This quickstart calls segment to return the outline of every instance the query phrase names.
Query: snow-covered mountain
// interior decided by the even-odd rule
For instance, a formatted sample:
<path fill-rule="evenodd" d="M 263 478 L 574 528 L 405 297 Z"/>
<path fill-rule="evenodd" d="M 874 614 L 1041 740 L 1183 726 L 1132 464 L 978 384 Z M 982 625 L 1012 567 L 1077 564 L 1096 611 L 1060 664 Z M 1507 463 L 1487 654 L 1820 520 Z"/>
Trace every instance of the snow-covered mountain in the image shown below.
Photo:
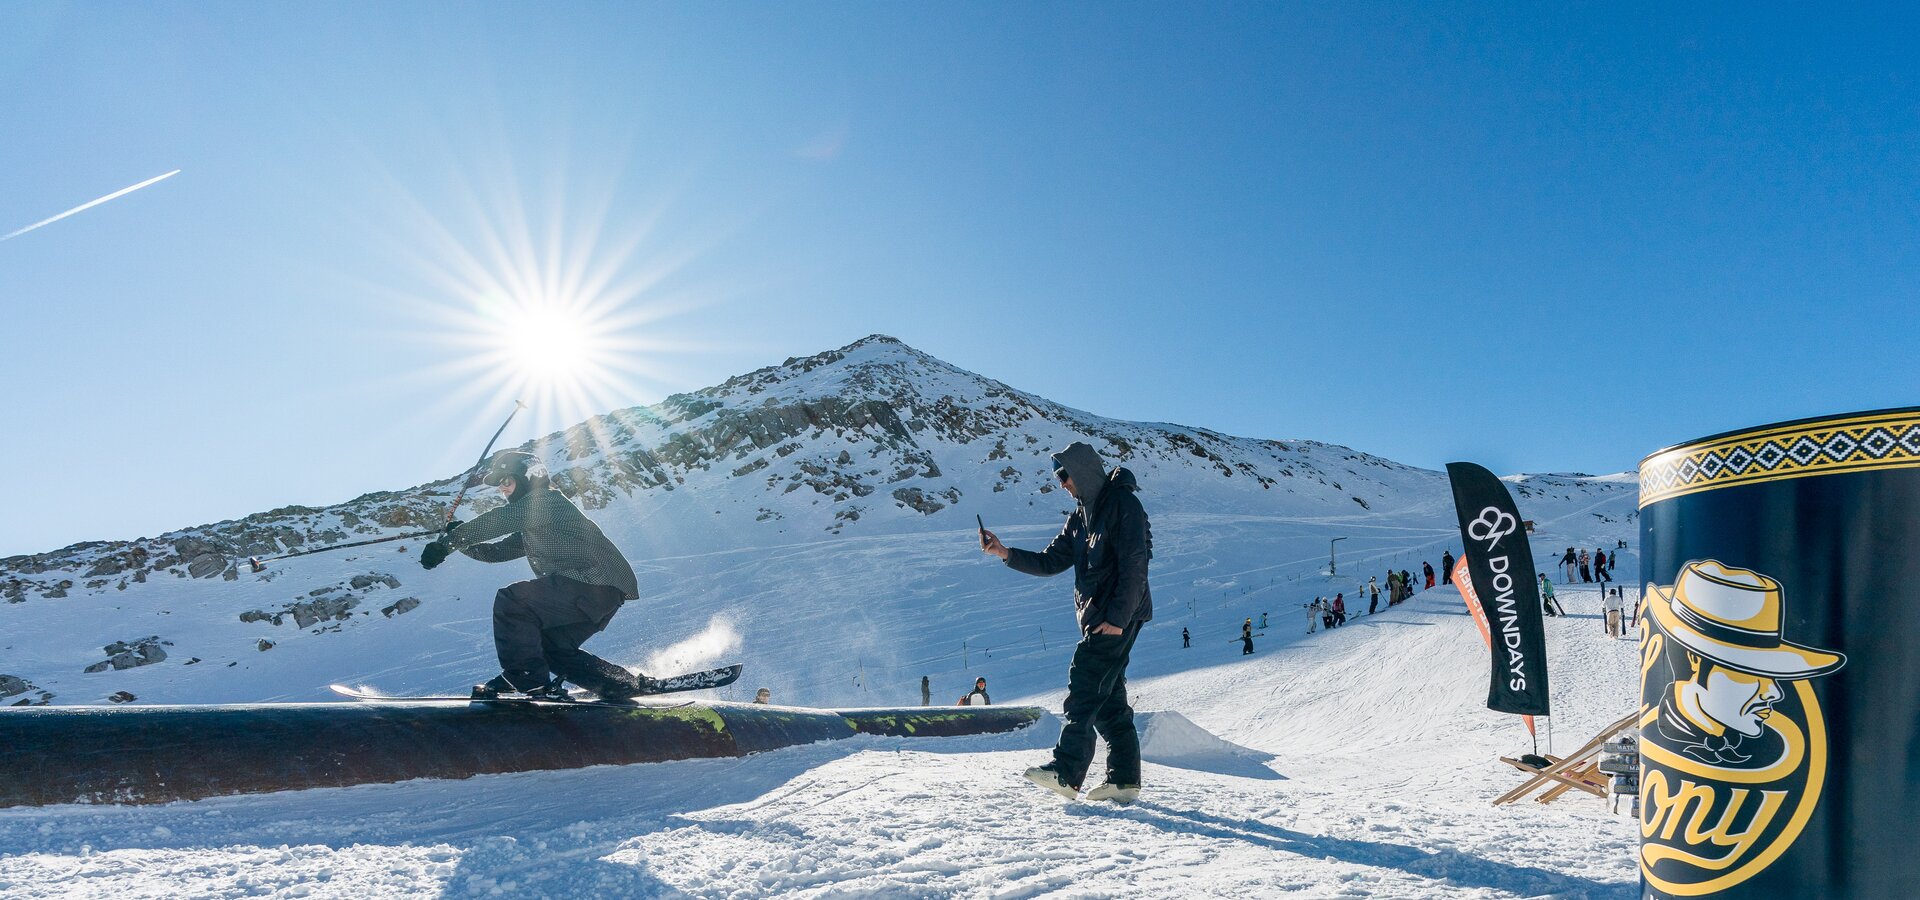
<path fill-rule="evenodd" d="M 972 541 L 976 513 L 1016 546 L 1042 543 L 1072 504 L 1051 478 L 1050 453 L 1080 439 L 1136 473 L 1155 528 L 1154 592 L 1162 615 L 1211 613 L 1223 635 L 1233 614 L 1293 609 L 1316 594 L 1354 590 L 1353 571 L 1383 577 L 1387 566 L 1417 570 L 1452 541 L 1452 511 L 1444 475 L 1324 442 L 1241 438 L 1189 426 L 1114 420 L 1066 407 L 938 360 L 879 334 L 840 349 L 747 373 L 710 388 L 606 414 L 525 444 L 636 564 L 643 594 L 590 649 L 656 671 L 727 655 L 751 661 L 750 685 L 768 685 L 795 702 L 860 702 L 884 690 L 892 701 L 916 701 L 919 675 L 973 670 L 983 653 L 1016 691 L 1029 671 L 1055 673 L 1070 626 L 1062 585 L 1018 577 L 982 559 Z M 328 682 L 365 679 L 393 689 L 447 688 L 490 673 L 489 601 L 496 586 L 525 577 L 523 563 L 493 568 L 462 558 L 429 573 L 413 564 L 419 547 L 387 544 L 287 560 L 254 575 L 244 559 L 434 527 L 459 488 L 459 476 L 324 507 L 288 507 L 133 541 L 97 541 L 0 562 L 0 702 L 89 703 L 132 695 L 139 703 L 319 698 Z M 1562 546 L 1611 547 L 1635 530 L 1634 484 L 1629 476 L 1536 475 L 1510 478 L 1524 514 L 1536 521 L 1541 566 Z M 500 502 L 484 488 L 472 512 Z"/>

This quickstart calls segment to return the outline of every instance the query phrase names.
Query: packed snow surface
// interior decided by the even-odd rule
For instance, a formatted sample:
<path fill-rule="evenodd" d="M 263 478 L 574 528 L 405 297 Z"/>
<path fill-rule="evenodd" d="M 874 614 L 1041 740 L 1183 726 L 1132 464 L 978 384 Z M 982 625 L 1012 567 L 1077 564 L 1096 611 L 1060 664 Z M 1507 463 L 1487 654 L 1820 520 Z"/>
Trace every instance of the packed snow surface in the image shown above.
<path fill-rule="evenodd" d="M 1533 749 L 1519 719 L 1485 710 L 1488 655 L 1456 592 L 1445 585 L 1369 616 L 1359 586 L 1459 549 L 1444 476 L 1324 443 L 1242 439 L 1188 427 L 1098 419 L 962 371 L 885 339 L 871 339 L 654 407 L 615 414 L 590 431 L 612 443 L 568 445 L 576 429 L 538 445 L 635 564 L 642 592 L 587 649 L 656 674 L 743 661 L 747 674 L 720 696 L 743 701 L 764 685 L 776 702 L 819 707 L 918 704 L 924 674 L 936 705 L 950 705 L 983 675 L 996 703 L 1060 708 L 1074 629 L 1069 580 L 1022 577 L 977 551 L 975 514 L 1011 545 L 1036 549 L 1057 531 L 1069 502 L 1051 486 L 1047 452 L 1080 438 L 1136 472 L 1153 525 L 1155 618 L 1141 634 L 1129 675 L 1147 762 L 1141 801 L 1129 807 L 1064 800 L 1024 782 L 1019 772 L 1046 759 L 1058 721 L 1014 735 L 945 739 L 860 738 L 745 757 L 291 792 L 142 807 L 77 806 L 0 810 L 0 897 L 1085 896 L 1634 897 L 1634 822 L 1589 795 L 1491 807 L 1521 776 L 1496 758 Z M 527 570 L 457 557 L 429 573 L 391 544 L 275 562 L 263 574 L 244 571 L 245 541 L 326 543 L 418 528 L 451 491 L 442 482 L 319 510 L 300 508 L 165 536 L 0 560 L 0 673 L 27 680 L 55 703 L 98 703 L 123 690 L 144 704 L 324 700 L 333 681 L 400 693 L 447 693 L 492 674 L 490 597 Z M 1635 704 L 1635 644 L 1602 635 L 1598 594 L 1560 586 L 1570 617 L 1547 619 L 1555 717 L 1542 721 L 1541 750 L 1570 751 Z M 1612 548 L 1637 530 L 1631 479 L 1548 474 L 1509 477 L 1545 572 L 1567 547 Z M 1305 602 L 1344 592 L 1350 623 L 1308 636 Z M 1253 618 L 1257 653 L 1243 657 L 1237 633 Z M 82 670 L 118 653 L 140 665 Z M 1639 568 L 1631 547 L 1617 567 L 1624 578 Z M 151 635 L 169 643 L 113 652 Z"/>
<path fill-rule="evenodd" d="M 1186 668 L 1138 679 L 1147 790 L 1133 807 L 1061 800 L 1026 783 L 1017 773 L 1046 758 L 1049 727 L 1013 735 L 935 740 L 861 738 L 746 757 L 320 790 L 131 808 L 78 806 L 0 811 L 0 893 L 10 897 L 465 896 L 1260 896 L 1289 891 L 1316 897 L 1634 897 L 1633 820 L 1584 795 L 1492 808 L 1488 802 L 1520 778 L 1493 757 L 1529 749 L 1519 720 L 1483 709 L 1485 653 L 1455 591 L 1442 587 L 1326 634 L 1273 624 L 1252 658 L 1222 639 L 1180 649 L 1176 616 L 1147 627 L 1139 654 L 1145 669 Z M 1572 617 L 1547 620 L 1555 680 L 1555 747 L 1564 752 L 1628 708 L 1634 676 L 1635 644 L 1601 635 L 1597 594 L 1561 590 Z M 1057 705 L 1057 692 L 1002 700 Z"/>

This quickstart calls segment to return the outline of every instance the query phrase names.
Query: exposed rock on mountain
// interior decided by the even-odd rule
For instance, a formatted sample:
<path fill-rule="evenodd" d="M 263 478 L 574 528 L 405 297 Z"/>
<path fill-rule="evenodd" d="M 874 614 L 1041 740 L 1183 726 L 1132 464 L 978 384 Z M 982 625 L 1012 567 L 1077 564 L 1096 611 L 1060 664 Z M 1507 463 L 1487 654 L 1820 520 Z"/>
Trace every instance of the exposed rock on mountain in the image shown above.
<path fill-rule="evenodd" d="M 97 673 L 110 669 L 121 670 L 154 664 L 166 660 L 167 654 L 163 647 L 172 645 L 172 641 L 165 641 L 156 635 L 129 642 L 114 642 L 103 647 L 109 659 L 88 666 L 83 670 L 87 673 Z"/>

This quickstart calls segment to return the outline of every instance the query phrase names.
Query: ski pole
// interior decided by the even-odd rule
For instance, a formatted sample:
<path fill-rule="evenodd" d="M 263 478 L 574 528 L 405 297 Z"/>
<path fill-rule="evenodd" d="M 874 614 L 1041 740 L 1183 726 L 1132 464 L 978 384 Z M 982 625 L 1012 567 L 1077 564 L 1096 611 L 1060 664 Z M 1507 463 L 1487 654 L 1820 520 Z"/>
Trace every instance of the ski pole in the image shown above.
<path fill-rule="evenodd" d="M 267 557 L 249 557 L 250 571 L 258 572 L 264 570 L 264 563 L 336 550 L 436 535 L 445 530 L 439 529 L 308 549 Z M 468 471 L 461 488 L 446 515 L 446 521 L 450 524 L 467 491 L 478 482 L 477 473 L 490 455 L 493 447 L 510 422 L 526 404 L 516 399 L 514 409 L 490 439 L 476 463 Z"/>
<path fill-rule="evenodd" d="M 490 439 L 482 453 L 471 469 L 446 516 L 446 521 L 451 523 L 467 491 L 480 481 L 477 477 L 480 467 L 484 465 L 498 439 L 520 410 L 526 408 L 524 401 L 516 400 L 514 409 Z"/>

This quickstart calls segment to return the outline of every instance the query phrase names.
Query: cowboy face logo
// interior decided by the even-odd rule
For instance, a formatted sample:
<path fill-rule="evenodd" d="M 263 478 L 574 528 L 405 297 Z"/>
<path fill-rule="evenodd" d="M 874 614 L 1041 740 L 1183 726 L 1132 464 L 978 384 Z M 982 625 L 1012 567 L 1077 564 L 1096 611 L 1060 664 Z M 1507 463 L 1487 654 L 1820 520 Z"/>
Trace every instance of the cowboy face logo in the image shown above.
<path fill-rule="evenodd" d="M 1641 869 L 1647 884 L 1665 896 L 1693 896 L 1722 890 L 1753 877 L 1792 845 L 1818 802 L 1826 771 L 1827 739 L 1819 702 L 1808 681 L 1844 667 L 1844 655 L 1788 642 L 1782 636 L 1784 601 L 1780 583 L 1764 574 L 1704 559 L 1686 564 L 1671 587 L 1649 585 L 1643 605 L 1641 732 L 1643 737 Z"/>

